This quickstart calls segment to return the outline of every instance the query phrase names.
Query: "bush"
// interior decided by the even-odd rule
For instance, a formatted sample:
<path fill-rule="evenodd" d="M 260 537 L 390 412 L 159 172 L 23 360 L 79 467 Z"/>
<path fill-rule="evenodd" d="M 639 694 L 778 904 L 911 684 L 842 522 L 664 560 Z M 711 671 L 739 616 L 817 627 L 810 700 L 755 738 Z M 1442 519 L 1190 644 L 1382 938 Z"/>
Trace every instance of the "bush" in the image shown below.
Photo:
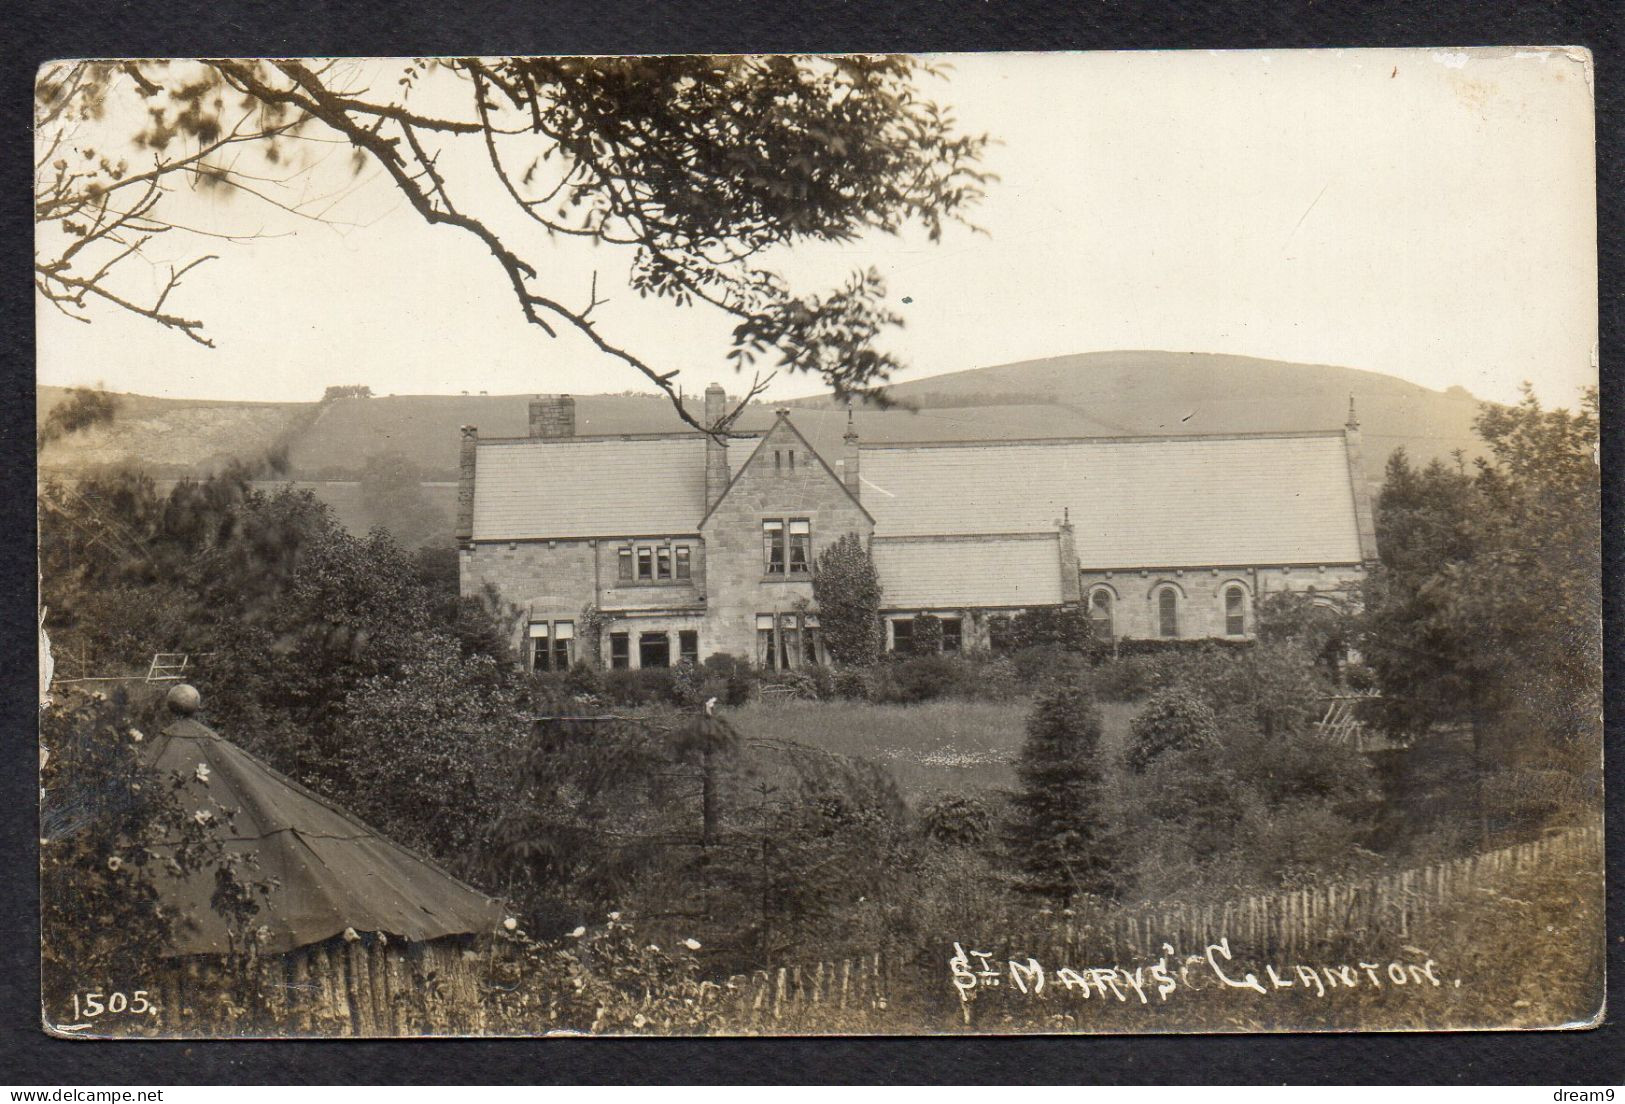
<path fill-rule="evenodd" d="M 1022 611 L 1010 619 L 1007 628 L 1002 626 L 1000 636 L 1013 648 L 1053 647 L 1077 654 L 1088 654 L 1092 651 L 1093 634 L 1087 611 L 1080 606 L 1047 606 Z"/>
<path fill-rule="evenodd" d="M 604 673 L 604 687 L 606 696 L 615 704 L 634 707 L 663 703 L 677 704 L 674 669 L 669 668 L 612 669 Z"/>
<path fill-rule="evenodd" d="M 858 701 L 869 701 L 875 696 L 874 677 L 864 670 L 859 668 L 844 667 L 836 669 L 833 673 L 833 688 L 835 696 L 845 700 Z"/>
<path fill-rule="evenodd" d="M 927 613 L 919 615 L 913 621 L 912 654 L 923 656 L 941 654 L 944 635 L 942 619 L 932 614 Z"/>
<path fill-rule="evenodd" d="M 922 805 L 919 816 L 922 832 L 926 838 L 938 843 L 959 847 L 975 847 L 983 843 L 990 835 L 993 821 L 992 812 L 986 801 L 974 795 L 954 794 L 943 794 L 929 800 Z"/>
<path fill-rule="evenodd" d="M 879 612 L 882 596 L 882 587 L 869 550 L 856 532 L 845 534 L 818 555 L 812 582 L 820 619 L 820 631 L 831 658 L 841 665 L 866 666 L 876 662 L 881 649 L 882 635 Z"/>
<path fill-rule="evenodd" d="M 1090 671 L 1087 677 L 1088 684 L 1099 699 L 1110 701 L 1138 701 L 1157 691 L 1173 685 L 1184 660 L 1178 655 L 1156 654 L 1152 655 L 1135 655 L 1106 660 Z"/>
<path fill-rule="evenodd" d="M 1217 745 L 1219 733 L 1217 718 L 1207 705 L 1186 691 L 1171 688 L 1153 696 L 1135 717 L 1131 725 L 1126 761 L 1134 773 L 1144 773 L 1154 760 L 1172 751 L 1192 751 Z"/>
<path fill-rule="evenodd" d="M 1008 656 L 1015 678 L 1022 684 L 1029 687 L 1039 687 L 1068 684 L 1078 681 L 1087 667 L 1081 656 L 1057 645 L 1044 644 L 1021 648 Z"/>
<path fill-rule="evenodd" d="M 704 661 L 704 668 L 709 675 L 721 681 L 721 697 L 726 706 L 735 707 L 744 705 L 751 699 L 756 682 L 756 673 L 748 661 L 728 653 L 714 653 Z"/>
<path fill-rule="evenodd" d="M 578 660 L 564 675 L 561 681 L 561 688 L 572 697 L 601 697 L 605 691 L 603 673 L 584 660 Z"/>
<path fill-rule="evenodd" d="M 904 704 L 910 704 L 935 700 L 946 697 L 955 692 L 962 684 L 960 664 L 951 658 L 939 655 L 919 655 L 889 666 L 879 700 Z"/>

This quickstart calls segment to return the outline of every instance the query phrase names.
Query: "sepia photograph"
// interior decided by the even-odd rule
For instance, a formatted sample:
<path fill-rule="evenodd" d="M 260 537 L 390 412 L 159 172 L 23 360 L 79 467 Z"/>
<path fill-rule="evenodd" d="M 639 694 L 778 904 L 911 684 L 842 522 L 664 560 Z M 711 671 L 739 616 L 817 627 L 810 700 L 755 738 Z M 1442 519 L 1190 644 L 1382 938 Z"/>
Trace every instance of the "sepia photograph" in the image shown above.
<path fill-rule="evenodd" d="M 1118 1034 L 1589 1029 L 1604 1019 L 1603 673 L 1597 190 L 1591 53 L 1552 47 L 1010 53 L 71 59 L 45 63 L 33 83 L 41 1029 L 77 1039 Z"/>

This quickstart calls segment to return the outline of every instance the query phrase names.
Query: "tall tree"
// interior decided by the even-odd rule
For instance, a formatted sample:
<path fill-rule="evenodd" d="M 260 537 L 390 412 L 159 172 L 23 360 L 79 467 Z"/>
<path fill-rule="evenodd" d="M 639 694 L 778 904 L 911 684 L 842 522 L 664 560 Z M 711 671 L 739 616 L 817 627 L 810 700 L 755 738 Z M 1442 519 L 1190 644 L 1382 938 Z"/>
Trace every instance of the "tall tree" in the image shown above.
<path fill-rule="evenodd" d="M 1100 751 L 1101 721 L 1098 709 L 1086 691 L 1067 686 L 1038 699 L 1026 721 L 1026 737 L 1016 766 L 1021 788 L 1014 798 L 1015 815 L 1007 841 L 1020 872 L 1017 884 L 1027 892 L 1059 902 L 1063 907 L 1082 895 L 1110 896 L 1118 889 L 1116 865 L 1107 840 L 1108 830 L 1103 797 L 1103 772 Z"/>
<path fill-rule="evenodd" d="M 1373 581 L 1362 649 L 1413 729 L 1441 720 L 1469 720 L 1480 738 L 1495 736 L 1506 755 L 1574 751 L 1583 759 L 1595 750 L 1601 714 L 1601 565 L 1597 393 L 1588 389 L 1578 412 L 1544 409 L 1526 386 L 1523 400 L 1510 407 L 1484 406 L 1475 427 L 1491 453 L 1470 472 L 1434 464 L 1418 473 L 1399 455 L 1389 464 L 1388 481 L 1377 505 L 1382 566 Z"/>
<path fill-rule="evenodd" d="M 701 426 L 682 404 L 678 370 L 604 332 L 592 313 L 601 303 L 596 276 L 563 277 L 549 261 L 547 242 L 567 236 L 627 250 L 632 290 L 680 305 L 707 305 L 734 320 L 731 357 L 741 369 L 770 353 L 777 369 L 818 375 L 839 394 L 871 394 L 899 364 L 876 340 L 900 320 L 887 308 L 885 284 L 873 269 L 856 271 L 840 286 L 820 294 L 796 290 L 769 265 L 777 249 L 807 242 L 848 242 L 867 232 L 894 234 L 918 225 L 934 240 L 980 199 L 987 176 L 977 167 L 988 139 L 959 133 L 950 115 L 924 96 L 918 85 L 939 71 L 908 56 L 693 56 L 617 58 L 465 58 L 365 65 L 288 60 L 69 62 L 47 67 L 36 84 L 36 289 L 47 303 L 86 321 L 90 301 L 132 312 L 210 346 L 203 322 L 171 303 L 186 274 L 210 255 L 173 266 L 158 293 L 145 299 L 120 280 L 126 261 L 159 235 L 186 232 L 171 197 L 182 186 L 251 194 L 286 208 L 276 187 L 298 175 L 305 143 L 349 148 L 355 171 L 378 170 L 424 222 L 473 238 L 501 269 L 524 319 L 551 336 L 568 327 L 669 395 L 684 422 L 721 433 L 767 382 L 762 377 L 716 425 Z M 142 120 L 134 134 L 117 132 L 131 116 Z"/>

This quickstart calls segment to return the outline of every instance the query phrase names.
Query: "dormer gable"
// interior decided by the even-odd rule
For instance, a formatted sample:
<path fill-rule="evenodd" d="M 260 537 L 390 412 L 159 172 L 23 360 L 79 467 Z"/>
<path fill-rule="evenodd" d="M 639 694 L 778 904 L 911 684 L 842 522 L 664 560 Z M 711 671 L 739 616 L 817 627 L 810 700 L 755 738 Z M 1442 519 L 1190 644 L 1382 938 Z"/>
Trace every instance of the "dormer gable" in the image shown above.
<path fill-rule="evenodd" d="M 837 474 L 794 425 L 787 409 L 780 409 L 772 426 L 762 437 L 749 457 L 734 474 L 726 489 L 700 522 L 701 530 L 737 496 L 749 496 L 752 509 L 795 511 L 809 509 L 813 503 L 835 493 L 872 526 L 873 518 Z"/>

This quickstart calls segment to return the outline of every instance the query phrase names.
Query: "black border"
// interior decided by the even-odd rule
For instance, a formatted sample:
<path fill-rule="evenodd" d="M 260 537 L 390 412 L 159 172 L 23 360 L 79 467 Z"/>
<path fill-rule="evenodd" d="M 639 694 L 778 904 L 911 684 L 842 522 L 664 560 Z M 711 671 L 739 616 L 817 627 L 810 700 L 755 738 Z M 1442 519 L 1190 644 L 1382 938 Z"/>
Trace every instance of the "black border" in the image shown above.
<path fill-rule="evenodd" d="M 157 3 L 26 0 L 5 19 L 1 116 L 7 151 L 0 227 L 7 277 L 0 301 L 0 351 L 11 401 L 0 408 L 0 533 L 0 594 L 4 603 L 4 771 L 0 771 L 0 844 L 9 890 L 0 901 L 0 1083 L 27 1085 L 274 1083 L 1324 1083 L 1617 1085 L 1625 1081 L 1625 1034 L 1614 1024 L 1590 1032 L 1332 1036 L 943 1039 L 855 1039 L 130 1043 L 55 1040 L 41 1033 L 38 1014 L 36 798 L 33 765 L 34 634 L 33 297 L 21 275 L 31 240 L 30 109 L 33 75 L 40 61 L 63 56 L 360 55 L 825 50 L 886 51 L 1514 45 L 1584 45 L 1595 54 L 1605 471 L 1611 477 L 1625 460 L 1618 432 L 1622 305 L 1619 232 L 1622 228 L 1620 14 L 1606 2 L 1374 2 L 1172 0 L 1141 6 L 1106 0 L 1067 6 L 1035 0 L 808 0 L 779 6 L 765 0 L 575 0 L 478 0 L 410 5 L 250 0 Z M 1620 480 L 1604 484 L 1609 749 L 1622 703 L 1614 626 L 1620 613 Z M 1625 1010 L 1621 887 L 1609 886 L 1609 1005 Z M 1617 755 L 1606 768 L 1610 811 L 1624 783 Z M 1608 870 L 1619 871 L 1620 833 L 1609 831 Z"/>

